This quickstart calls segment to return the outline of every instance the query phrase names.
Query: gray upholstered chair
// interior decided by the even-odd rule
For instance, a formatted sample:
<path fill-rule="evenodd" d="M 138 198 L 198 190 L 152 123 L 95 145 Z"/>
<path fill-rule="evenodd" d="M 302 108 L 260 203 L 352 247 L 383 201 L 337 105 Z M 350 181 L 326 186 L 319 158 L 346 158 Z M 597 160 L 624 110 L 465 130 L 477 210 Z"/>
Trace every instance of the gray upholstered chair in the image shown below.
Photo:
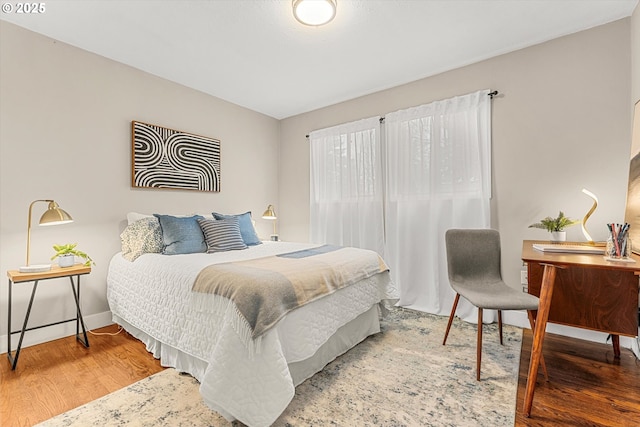
<path fill-rule="evenodd" d="M 535 323 L 533 312 L 537 310 L 539 301 L 537 297 L 513 288 L 503 282 L 501 274 L 501 256 L 500 237 L 498 231 L 489 229 L 451 229 L 446 231 L 445 238 L 448 267 L 448 274 L 451 287 L 457 292 L 451 312 L 443 342 L 445 344 L 453 321 L 460 296 L 464 297 L 478 309 L 476 378 L 480 380 L 482 341 L 482 329 L 483 309 L 494 309 L 498 311 L 498 322 L 501 346 L 503 344 L 502 325 L 502 310 L 527 310 L 530 323 L 533 331 Z M 541 358 L 544 375 L 548 379 L 545 363 Z"/>

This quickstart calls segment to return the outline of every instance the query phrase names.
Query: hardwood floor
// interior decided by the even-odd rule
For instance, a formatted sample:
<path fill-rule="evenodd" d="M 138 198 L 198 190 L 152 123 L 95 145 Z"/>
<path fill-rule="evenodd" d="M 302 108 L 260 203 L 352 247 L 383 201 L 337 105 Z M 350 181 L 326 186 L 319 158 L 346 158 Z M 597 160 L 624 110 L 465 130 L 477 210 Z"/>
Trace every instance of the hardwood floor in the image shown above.
<path fill-rule="evenodd" d="M 12 371 L 5 354 L 0 355 L 0 425 L 14 427 L 30 426 L 119 389 L 162 370 L 160 364 L 146 350 L 143 344 L 123 331 L 117 336 L 89 335 L 90 349 L 85 348 L 70 337 L 23 349 L 16 371 Z M 525 418 L 521 412 L 527 373 L 531 338 L 530 331 L 525 330 L 521 355 L 515 426 L 640 426 L 640 363 L 628 349 L 623 349 L 620 361 L 614 361 L 612 346 L 547 334 L 544 345 L 544 354 L 551 380 L 546 384 L 541 374 L 536 389 L 531 418 Z M 115 332 L 118 327 L 110 326 L 93 332 Z"/>
<path fill-rule="evenodd" d="M 530 419 L 523 416 L 522 403 L 524 399 L 532 339 L 531 331 L 527 329 L 524 334 L 521 354 L 515 426 L 595 426 L 636 427 L 640 426 L 640 363 L 629 349 L 622 348 L 620 360 L 614 359 L 612 344 L 596 343 L 546 333 L 543 348 L 543 352 L 549 376 L 549 382 L 545 382 L 542 373 L 539 373 Z"/>
<path fill-rule="evenodd" d="M 89 349 L 75 341 L 75 337 L 69 337 L 22 349 L 15 372 L 11 371 L 9 362 L 5 353 L 0 356 L 0 427 L 17 427 L 30 426 L 110 393 L 165 369 L 146 350 L 144 344 L 123 331 L 116 336 L 89 334 Z M 113 325 L 93 331 L 99 333 L 113 333 L 117 331 L 117 326 Z"/>

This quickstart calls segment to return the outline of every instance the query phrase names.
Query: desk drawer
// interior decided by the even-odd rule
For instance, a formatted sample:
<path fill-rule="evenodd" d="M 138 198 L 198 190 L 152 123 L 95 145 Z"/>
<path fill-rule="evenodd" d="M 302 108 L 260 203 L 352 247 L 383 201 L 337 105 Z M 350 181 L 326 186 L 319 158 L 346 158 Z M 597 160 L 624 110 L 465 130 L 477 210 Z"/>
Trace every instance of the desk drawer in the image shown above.
<path fill-rule="evenodd" d="M 595 330 L 618 335 L 634 336 L 638 335 L 638 303 L 639 277 L 630 271 L 614 271 L 597 268 L 575 267 L 569 267 L 562 269 L 557 269 L 557 272 L 548 321 L 555 323 Z M 528 263 L 528 292 L 539 297 L 544 266 L 537 263 Z"/>

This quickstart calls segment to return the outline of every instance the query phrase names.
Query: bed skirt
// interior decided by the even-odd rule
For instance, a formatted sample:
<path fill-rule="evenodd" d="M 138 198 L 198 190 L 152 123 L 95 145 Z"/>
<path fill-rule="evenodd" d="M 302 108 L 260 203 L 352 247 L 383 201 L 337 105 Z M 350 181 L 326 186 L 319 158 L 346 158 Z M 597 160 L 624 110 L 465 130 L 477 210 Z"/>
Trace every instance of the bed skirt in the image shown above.
<path fill-rule="evenodd" d="M 371 308 L 354 319 L 341 327 L 310 357 L 304 360 L 287 363 L 295 387 L 321 370 L 329 363 L 371 335 L 380 332 L 380 311 L 379 304 L 374 304 Z M 188 373 L 201 382 L 204 377 L 208 365 L 206 361 L 177 349 L 154 338 L 114 314 L 113 321 L 121 326 L 131 335 L 145 344 L 147 350 L 152 354 L 154 358 L 159 359 L 162 366 L 174 368 L 180 372 Z M 234 417 L 219 408 L 214 409 L 229 421 L 233 421 Z"/>

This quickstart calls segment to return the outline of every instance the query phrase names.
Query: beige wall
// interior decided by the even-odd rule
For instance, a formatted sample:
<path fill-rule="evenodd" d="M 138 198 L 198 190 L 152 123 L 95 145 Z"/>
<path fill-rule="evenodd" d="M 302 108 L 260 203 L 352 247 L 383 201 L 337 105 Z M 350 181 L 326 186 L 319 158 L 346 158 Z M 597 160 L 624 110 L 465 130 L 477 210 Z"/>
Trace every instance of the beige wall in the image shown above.
<path fill-rule="evenodd" d="M 120 235 L 127 211 L 175 213 L 242 212 L 249 210 L 258 213 L 257 228 L 262 235 L 269 236 L 271 224 L 259 218 L 269 202 L 277 204 L 277 174 L 279 123 L 276 119 L 248 110 L 18 27 L 5 21 L 0 23 L 0 272 L 25 264 L 25 245 L 28 205 L 34 199 L 53 198 L 75 218 L 73 225 L 32 228 L 32 263 L 48 262 L 52 243 L 77 242 L 97 263 L 91 275 L 83 278 L 82 301 L 85 316 L 91 328 L 110 322 L 106 297 L 106 276 L 109 258 L 120 249 Z M 131 189 L 130 184 L 130 123 L 132 119 L 221 139 L 222 191 L 217 193 Z M 53 281 L 39 287 L 30 325 L 35 325 L 73 317 L 73 299 L 66 283 Z M 14 286 L 14 329 L 22 321 L 30 291 L 30 285 Z M 0 281 L 0 336 L 6 334 L 7 283 Z M 34 342 L 40 337 L 63 333 L 55 327 L 30 332 L 25 339 Z M 33 216 L 35 223 L 46 208 L 46 204 L 36 204 Z M 1 339 L 0 348 L 6 348 L 6 339 Z"/>
<path fill-rule="evenodd" d="M 492 223 L 502 233 L 504 277 L 516 286 L 520 283 L 520 253 L 522 239 L 544 239 L 548 237 L 543 230 L 527 229 L 528 225 L 547 215 L 556 215 L 561 208 L 569 217 L 581 218 L 591 206 L 591 200 L 580 192 L 584 186 L 599 196 L 600 206 L 589 221 L 588 227 L 595 239 L 604 239 L 606 235 L 605 223 L 623 221 L 630 145 L 630 19 L 627 18 L 415 82 L 329 107 L 283 120 L 281 124 L 280 199 L 281 236 L 286 240 L 308 239 L 309 195 L 308 144 L 304 136 L 313 130 L 405 108 L 486 88 L 498 90 L 501 94 L 493 100 L 493 178 Z M 583 240 L 578 226 L 568 230 L 568 239 Z"/>

